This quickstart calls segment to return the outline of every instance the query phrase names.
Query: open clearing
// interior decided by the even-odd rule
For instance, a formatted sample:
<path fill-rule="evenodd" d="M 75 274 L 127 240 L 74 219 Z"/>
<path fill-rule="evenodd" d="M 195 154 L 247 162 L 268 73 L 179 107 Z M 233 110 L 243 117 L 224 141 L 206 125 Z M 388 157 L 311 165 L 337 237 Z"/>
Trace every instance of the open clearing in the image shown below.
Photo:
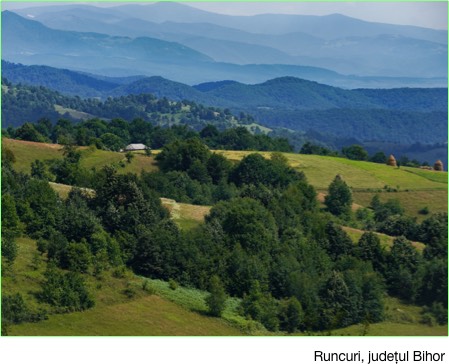
<path fill-rule="evenodd" d="M 156 295 L 151 295 L 124 303 L 102 307 L 98 307 L 82 312 L 53 315 L 48 320 L 32 324 L 23 324 L 11 327 L 10 335 L 29 336 L 66 336 L 77 336 L 81 335 L 92 336 L 100 335 L 105 336 L 222 336 L 230 335 L 235 336 L 243 334 L 238 330 L 228 325 L 221 320 L 207 317 L 187 310 Z"/>
<path fill-rule="evenodd" d="M 369 206 L 373 196 L 378 193 L 382 202 L 395 198 L 399 200 L 407 215 L 423 220 L 427 216 L 419 214 L 420 210 L 427 206 L 431 214 L 441 212 L 448 212 L 448 195 L 447 190 L 448 176 L 447 172 L 439 172 L 407 167 L 395 168 L 385 165 L 359 161 L 354 161 L 342 158 L 288 153 L 283 153 L 292 167 L 306 175 L 308 182 L 314 186 L 318 193 L 318 198 L 322 203 L 328 187 L 337 174 L 340 174 L 353 191 L 353 211 L 361 206 L 365 207 Z M 234 161 L 238 161 L 251 152 L 243 151 L 215 151 Z M 259 152 L 266 158 L 270 157 L 271 152 Z M 387 190 L 396 190 L 399 192 L 387 192 Z"/>
<path fill-rule="evenodd" d="M 9 335 L 28 336 L 62 336 L 66 335 L 79 336 L 83 335 L 90 336 L 100 335 L 111 336 L 156 336 L 169 335 L 176 336 L 183 335 L 196 336 L 207 335 L 211 336 L 242 335 L 241 331 L 221 319 L 212 318 L 189 310 L 162 297 L 145 292 L 142 288 L 142 278 L 136 276 L 129 272 L 122 278 L 115 278 L 107 271 L 100 280 L 85 274 L 87 283 L 95 297 L 96 303 L 95 307 L 87 311 L 62 314 L 50 314 L 48 320 L 11 326 L 9 330 Z M 19 238 L 17 242 L 19 246 L 19 254 L 14 264 L 13 269 L 8 271 L 2 279 L 2 290 L 4 294 L 21 293 L 25 300 L 31 308 L 44 307 L 50 311 L 51 306 L 39 304 L 35 295 L 40 289 L 40 284 L 44 279 L 44 264 L 37 251 L 35 241 L 27 238 Z M 122 291 L 131 285 L 136 289 L 136 295 L 129 299 Z"/>
<path fill-rule="evenodd" d="M 369 206 L 374 195 L 378 194 L 381 201 L 385 202 L 390 199 L 397 199 L 404 208 L 404 209 L 407 214 L 420 220 L 426 219 L 429 215 L 423 215 L 418 212 L 426 206 L 429 210 L 430 214 L 441 212 L 448 212 L 448 198 L 447 190 L 425 190 L 423 191 L 411 191 L 407 192 L 403 191 L 395 192 L 381 192 L 357 191 L 353 192 L 353 200 L 358 204 L 365 206 Z"/>
<path fill-rule="evenodd" d="M 292 167 L 299 171 L 303 171 L 309 182 L 318 190 L 323 190 L 327 189 L 329 185 L 337 174 L 340 174 L 349 186 L 355 190 L 382 190 L 386 185 L 401 190 L 447 190 L 447 172 L 440 172 L 428 171 L 412 168 L 395 168 L 385 165 L 367 162 L 349 160 L 342 158 L 322 156 L 287 153 L 283 153 L 286 157 Z M 254 152 L 242 151 L 215 151 L 235 161 L 241 160 L 245 156 Z M 260 152 L 264 157 L 269 158 L 271 152 Z"/>
<path fill-rule="evenodd" d="M 82 155 L 80 163 L 82 167 L 89 169 L 93 168 L 100 169 L 106 165 L 112 165 L 116 166 L 118 173 L 134 173 L 139 174 L 143 170 L 147 172 L 157 170 L 157 167 L 153 157 L 137 153 L 133 153 L 134 157 L 129 164 L 123 153 L 94 149 L 86 147 L 79 147 Z M 18 171 L 27 173 L 31 173 L 31 164 L 34 160 L 38 159 L 42 161 L 52 159 L 59 159 L 63 158 L 62 150 L 62 146 L 58 144 L 41 143 L 24 141 L 2 138 L 2 144 L 14 153 L 16 160 L 13 167 Z"/>
<path fill-rule="evenodd" d="M 342 228 L 348 235 L 354 243 L 358 243 L 358 242 L 361 237 L 366 231 L 346 226 L 342 226 Z M 374 234 L 378 236 L 380 240 L 381 246 L 388 250 L 392 247 L 395 237 L 390 236 L 382 233 L 374 232 Z M 418 242 L 410 242 L 418 251 L 422 252 L 425 248 L 425 244 Z"/>
<path fill-rule="evenodd" d="M 161 198 L 162 205 L 168 209 L 170 213 L 171 217 L 178 225 L 182 229 L 187 230 L 193 228 L 197 226 L 204 221 L 205 216 L 209 213 L 211 208 L 210 206 L 192 205 L 191 204 L 179 203 L 172 199 Z"/>

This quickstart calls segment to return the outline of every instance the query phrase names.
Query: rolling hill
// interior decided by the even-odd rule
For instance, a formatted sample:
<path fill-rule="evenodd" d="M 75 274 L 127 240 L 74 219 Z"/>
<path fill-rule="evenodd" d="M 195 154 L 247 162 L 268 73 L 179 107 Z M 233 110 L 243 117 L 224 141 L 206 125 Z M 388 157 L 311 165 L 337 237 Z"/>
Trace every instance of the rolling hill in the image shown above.
<path fill-rule="evenodd" d="M 239 299 L 228 298 L 222 320 L 207 317 L 204 301 L 206 292 L 184 287 L 171 288 L 168 282 L 150 279 L 145 280 L 128 272 L 104 271 L 101 276 L 85 274 L 84 278 L 96 301 L 96 306 L 84 312 L 60 313 L 53 311 L 51 307 L 41 303 L 35 297 L 44 278 L 44 257 L 38 254 L 36 240 L 22 237 L 18 241 L 20 253 L 14 265 L 14 275 L 9 271 L 5 272 L 2 281 L 3 291 L 9 294 L 20 293 L 32 309 L 46 308 L 49 319 L 34 323 L 25 323 L 8 327 L 8 334 L 13 335 L 61 336 L 66 335 L 197 335 L 267 335 L 266 331 L 241 316 L 238 311 Z M 396 198 L 400 193 L 412 196 L 431 192 L 426 202 L 433 213 L 438 212 L 431 198 L 447 200 L 447 173 L 408 168 L 396 168 L 364 162 L 357 162 L 336 158 L 290 154 L 284 154 L 291 166 L 305 173 L 308 179 L 316 188 L 320 188 L 336 173 L 341 173 L 356 193 L 382 191 L 381 185 L 385 183 L 392 185 L 403 184 L 403 192 L 381 192 L 383 196 Z M 445 326 L 427 326 L 423 323 L 424 317 L 420 307 L 404 304 L 394 298 L 386 297 L 385 321 L 367 326 L 355 325 L 341 330 L 331 331 L 333 335 L 358 335 L 362 333 L 372 335 L 444 335 Z M 29 143 L 21 141 L 4 139 L 3 144 L 14 151 L 16 159 L 15 169 L 27 171 L 30 162 L 29 155 L 42 159 L 60 157 L 59 146 L 40 143 Z M 209 207 L 180 204 L 173 200 L 163 199 L 163 204 L 169 208 L 172 217 L 182 229 L 189 229 L 199 224 L 209 211 Z M 89 149 L 82 149 L 81 164 L 86 167 L 99 167 L 124 154 L 110 152 L 97 153 Z M 234 161 L 251 152 L 217 151 Z M 363 232 L 355 229 L 345 228 L 353 240 L 357 240 Z M 382 244 L 388 246 L 392 243 L 390 237 L 381 235 Z M 154 169 L 151 158 L 142 156 L 148 163 Z M 422 244 L 414 244 L 418 249 L 422 249 Z M 52 186 L 60 193 L 59 186 Z"/>
<path fill-rule="evenodd" d="M 6 10 L 2 14 L 3 58 L 9 61 L 27 64 L 38 64 L 59 67 L 111 76 L 128 76 L 139 74 L 164 77 L 188 84 L 232 79 L 240 82 L 253 83 L 263 82 L 271 78 L 290 76 L 298 77 L 347 88 L 362 87 L 392 87 L 420 85 L 424 87 L 441 86 L 445 85 L 446 73 L 428 73 L 439 68 L 447 62 L 444 44 L 437 43 L 433 46 L 427 44 L 420 46 L 423 50 L 420 54 L 429 54 L 429 59 L 423 60 L 414 56 L 410 58 L 419 61 L 419 66 L 410 61 L 409 69 L 417 68 L 420 73 L 408 74 L 399 71 L 405 68 L 402 61 L 402 67 L 394 72 L 373 74 L 362 70 L 355 76 L 348 76 L 319 66 L 319 62 L 308 54 L 296 55 L 282 55 L 285 51 L 261 44 L 250 44 L 236 40 L 207 39 L 202 41 L 195 36 L 183 44 L 181 39 L 175 37 L 159 38 L 158 32 L 148 35 L 119 36 L 93 32 L 87 33 L 82 25 L 78 25 L 77 31 L 52 29 L 35 20 L 23 17 Z M 425 41 L 412 41 L 410 45 L 395 54 L 408 54 L 416 52 L 416 43 Z M 347 64 L 352 70 L 356 68 L 349 60 L 339 59 L 330 62 L 334 64 Z M 380 49 L 391 49 L 391 44 L 379 44 Z M 195 47 L 207 52 L 204 53 L 188 46 L 192 42 L 196 42 Z M 358 52 L 366 56 L 366 49 L 362 49 Z M 316 54 L 317 50 L 312 48 L 309 53 Z M 386 60 L 380 64 L 394 64 Z M 358 64 L 364 64 L 366 60 L 359 60 Z M 371 39 L 362 44 L 373 43 Z M 76 23 L 83 24 L 83 20 Z M 430 71 L 425 72 L 423 67 Z"/>
<path fill-rule="evenodd" d="M 139 117 L 149 120 L 150 113 L 158 110 L 149 110 L 142 94 L 150 94 L 176 101 L 190 100 L 200 104 L 230 109 L 236 116 L 242 111 L 253 116 L 257 123 L 275 130 L 284 128 L 301 133 L 308 132 L 313 138 L 339 150 L 344 145 L 357 143 L 369 145 L 370 152 L 374 153 L 380 150 L 400 156 L 405 154 L 424 162 L 432 163 L 435 158 L 444 160 L 447 137 L 447 89 L 409 88 L 378 90 L 365 89 L 347 90 L 292 77 L 283 77 L 252 85 L 231 81 L 225 81 L 201 84 L 194 87 L 160 77 L 129 79 L 127 83 L 118 84 L 118 80 L 40 66 L 26 66 L 3 62 L 4 67 L 3 76 L 19 82 L 50 86 L 67 94 L 77 91 L 83 94 L 100 95 L 104 98 L 116 97 L 104 103 L 68 98 L 49 90 L 40 89 L 38 94 L 24 86 L 4 86 L 3 115 L 3 126 L 20 125 L 25 121 L 34 121 L 43 116 L 55 120 L 66 112 L 72 118 L 102 117 L 108 119 L 119 117 L 129 120 Z M 195 121 L 185 119 L 185 110 L 173 116 L 177 121 L 186 120 L 187 124 L 195 128 L 201 127 Z M 413 149 L 417 143 L 427 146 L 440 143 L 438 147 Z M 33 102 L 25 104 L 20 100 L 32 97 Z M 222 123 L 219 127 L 229 127 L 234 125 Z M 205 125 L 209 120 L 199 124 Z"/>
<path fill-rule="evenodd" d="M 399 199 L 409 215 L 423 219 L 418 211 L 427 206 L 432 213 L 447 211 L 447 187 L 448 181 L 446 172 L 436 172 L 407 167 L 395 168 L 384 165 L 366 162 L 354 161 L 342 158 L 308 155 L 284 153 L 290 165 L 297 170 L 304 172 L 309 182 L 320 192 L 325 192 L 336 174 L 341 174 L 354 193 L 354 202 L 362 206 L 368 206 L 373 196 L 378 193 L 383 201 L 390 199 Z M 17 170 L 29 173 L 31 164 L 36 159 L 44 159 L 62 158 L 62 152 L 60 146 L 52 144 L 27 142 L 3 138 L 2 144 L 12 150 L 18 162 L 14 165 Z M 122 153 L 97 150 L 93 151 L 86 148 L 82 152 L 81 166 L 88 168 L 96 167 L 97 169 L 107 164 L 116 164 L 125 159 Z M 117 169 L 119 173 L 139 173 L 143 170 L 149 172 L 157 169 L 154 159 L 140 154 L 136 154 L 130 163 L 125 163 L 125 167 Z M 243 151 L 216 151 L 232 161 L 238 161 L 251 152 Z M 181 220 L 181 224 L 191 225 L 194 218 L 188 214 L 182 213 L 186 218 Z M 387 186 L 397 190 L 397 192 L 390 192 Z M 269 157 L 269 152 L 261 152 L 265 157 Z"/>
<path fill-rule="evenodd" d="M 3 49 L 3 55 L 8 58 L 27 54 L 32 57 L 35 55 L 41 57 L 58 54 L 73 59 L 80 56 L 82 62 L 90 57 L 98 57 L 102 54 L 104 59 L 103 66 L 106 67 L 105 62 L 113 63 L 113 59 L 143 59 L 150 61 L 166 62 L 171 63 L 174 58 L 180 63 L 187 62 L 208 62 L 210 58 L 180 44 L 147 37 L 130 38 L 126 37 L 113 37 L 98 33 L 85 33 L 69 31 L 61 31 L 48 28 L 36 21 L 23 18 L 12 12 L 6 11 L 2 13 L 2 30 L 3 40 L 6 45 Z"/>
<path fill-rule="evenodd" d="M 180 287 L 174 291 L 169 288 L 166 282 L 147 279 L 150 291 L 143 290 L 143 279 L 129 274 L 123 278 L 115 278 L 107 272 L 100 283 L 90 276 L 89 284 L 94 293 L 97 305 L 89 311 L 60 314 L 50 314 L 47 320 L 10 326 L 7 335 L 16 336 L 96 336 L 100 335 L 113 336 L 212 336 L 268 335 L 268 332 L 256 328 L 250 329 L 251 324 L 235 313 L 239 301 L 229 299 L 222 319 L 215 319 L 203 314 L 206 292 Z M 325 333 L 327 335 L 368 335 L 375 336 L 396 335 L 447 336 L 447 326 L 435 326 L 431 327 L 421 323 L 422 319 L 421 307 L 406 305 L 393 298 L 387 298 L 386 320 L 381 323 L 371 324 L 368 328 L 357 325 Z M 37 303 L 33 294 L 39 290 L 39 283 L 43 278 L 43 263 L 35 259 L 37 252 L 35 241 L 27 238 L 22 238 L 18 241 L 21 254 L 15 264 L 15 279 L 7 275 L 2 279 L 2 290 L 11 293 L 21 293 L 34 308 Z M 123 294 L 124 290 L 131 285 L 135 289 L 136 295 L 130 298 Z M 246 327 L 245 329 L 239 329 L 239 325 Z"/>
<path fill-rule="evenodd" d="M 150 37 L 181 43 L 209 56 L 216 61 L 237 64 L 280 64 L 303 65 L 327 68 L 337 72 L 362 76 L 445 77 L 447 73 L 447 35 L 444 31 L 417 27 L 368 22 L 337 14 L 322 16 L 271 14 L 252 16 L 230 16 L 203 11 L 184 4 L 170 3 L 157 3 L 149 5 L 128 5 L 106 8 L 98 8 L 91 6 L 68 6 L 32 8 L 17 11 L 20 15 L 39 21 L 53 29 L 102 33 L 115 36 Z M 288 74 L 278 74 L 271 77 L 284 76 Z M 259 78 L 256 82 L 265 81 Z M 358 87 L 369 87 L 365 84 Z M 383 80 L 385 88 L 387 81 Z"/>
<path fill-rule="evenodd" d="M 153 281 L 147 285 L 152 287 L 151 291 L 142 289 L 144 279 L 127 272 L 124 277 L 118 278 L 109 271 L 104 274 L 101 281 L 87 274 L 84 275 L 96 301 L 96 306 L 88 311 L 68 313 L 63 314 L 52 312 L 48 314 L 48 319 L 35 323 L 25 323 L 18 325 L 13 325 L 8 328 L 8 335 L 15 336 L 95 336 L 99 335 L 108 336 L 174 336 L 178 335 L 191 336 L 208 336 L 212 335 L 223 336 L 229 335 L 236 336 L 243 335 L 242 331 L 222 319 L 212 318 L 189 307 L 183 307 L 180 302 L 174 303 L 172 299 L 164 297 L 169 289 L 165 282 Z M 29 304 L 35 307 L 43 307 L 37 301 L 35 295 L 40 289 L 40 284 L 44 279 L 44 266 L 42 256 L 37 262 L 35 257 L 38 253 L 35 240 L 26 238 L 19 238 L 18 243 L 21 254 L 15 263 L 14 278 L 6 273 L 2 280 L 2 291 L 10 294 L 21 293 Z M 204 306 L 203 300 L 206 293 L 191 292 L 182 288 L 178 288 L 182 298 L 191 294 Z M 130 297 L 124 294 L 125 290 L 130 287 L 135 291 L 134 296 Z"/>
<path fill-rule="evenodd" d="M 363 109 L 381 109 L 428 112 L 435 111 L 447 111 L 447 88 L 407 88 L 385 89 L 358 89 L 348 90 L 294 77 L 280 77 L 257 84 L 246 84 L 232 80 L 203 83 L 192 86 L 158 76 L 152 77 L 136 76 L 123 79 L 82 73 L 65 69 L 44 66 L 16 64 L 2 60 L 2 76 L 12 82 L 47 87 L 65 94 L 91 97 L 100 96 L 104 98 L 111 96 L 122 96 L 132 94 L 151 93 L 158 97 L 166 97 L 173 100 L 181 100 L 186 99 L 213 106 L 246 108 L 247 109 L 264 108 L 294 110 L 322 110 L 334 108 Z"/>
<path fill-rule="evenodd" d="M 43 160 L 52 159 L 60 159 L 63 157 L 61 145 L 55 144 L 39 143 L 2 138 L 2 145 L 12 150 L 16 157 L 18 162 L 14 166 L 16 170 L 29 174 L 31 170 L 31 163 L 37 159 Z M 119 166 L 119 163 L 126 160 L 123 153 L 113 152 L 82 147 L 82 160 L 81 165 L 85 168 L 101 168 L 106 165 L 112 165 Z M 140 154 L 136 154 L 130 163 L 125 163 L 124 166 L 117 169 L 118 173 L 139 173 L 143 170 L 148 172 L 157 169 L 153 158 Z"/>

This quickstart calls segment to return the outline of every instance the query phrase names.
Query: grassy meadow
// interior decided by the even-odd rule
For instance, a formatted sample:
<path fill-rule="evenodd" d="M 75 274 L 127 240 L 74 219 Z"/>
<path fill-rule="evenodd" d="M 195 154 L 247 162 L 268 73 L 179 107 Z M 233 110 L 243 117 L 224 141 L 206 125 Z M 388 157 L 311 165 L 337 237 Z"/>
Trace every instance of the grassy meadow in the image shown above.
<path fill-rule="evenodd" d="M 40 289 L 40 284 L 44 278 L 44 258 L 38 254 L 35 240 L 21 237 L 18 241 L 20 252 L 12 268 L 7 269 L 2 279 L 2 291 L 10 293 L 21 293 L 32 309 L 45 308 L 50 313 L 48 319 L 35 323 L 25 323 L 8 327 L 8 334 L 14 336 L 195 336 L 279 335 L 282 333 L 269 333 L 259 323 L 246 319 L 239 315 L 238 308 L 240 300 L 236 298 L 228 298 L 222 319 L 209 317 L 204 300 L 208 292 L 180 286 L 173 290 L 168 282 L 143 278 L 134 275 L 128 271 L 123 276 L 118 278 L 110 272 L 105 272 L 99 279 L 89 275 L 85 275 L 89 287 L 95 296 L 96 306 L 84 312 L 60 313 L 51 313 L 52 308 L 37 301 L 36 294 Z M 403 303 L 395 298 L 385 297 L 385 322 L 367 325 L 361 324 L 321 333 L 296 333 L 292 335 L 373 336 L 447 336 L 447 326 L 430 326 L 424 323 L 420 307 Z M 131 287 L 135 294 L 131 298 L 123 292 Z"/>
<path fill-rule="evenodd" d="M 351 326 L 344 328 L 331 331 L 330 334 L 337 336 L 426 336 L 448 336 L 448 325 L 431 325 L 423 323 L 422 309 L 417 306 L 403 303 L 396 298 L 388 297 L 384 300 L 385 308 L 385 321 L 378 323 L 366 325 L 360 324 Z"/>
<path fill-rule="evenodd" d="M 61 145 L 55 144 L 41 143 L 15 140 L 6 138 L 2 138 L 2 146 L 3 146 L 9 149 L 14 153 L 16 161 L 14 164 L 15 169 L 20 172 L 30 173 L 32 162 L 37 159 L 41 160 L 56 159 L 62 159 L 62 149 Z"/>
<path fill-rule="evenodd" d="M 118 173 L 139 173 L 143 170 L 148 171 L 156 170 L 157 168 L 153 157 L 138 153 L 133 153 L 134 157 L 130 163 L 127 162 L 124 153 L 99 150 L 94 148 L 80 147 L 81 155 L 81 166 L 88 169 L 95 168 L 99 169 L 106 165 L 112 164 L 116 166 Z M 13 167 L 18 171 L 30 173 L 32 162 L 37 159 L 41 160 L 58 159 L 63 159 L 62 146 L 57 144 L 39 143 L 2 138 L 2 144 L 14 153 L 16 160 Z"/>
<path fill-rule="evenodd" d="M 405 210 L 406 214 L 422 220 L 426 217 L 418 212 L 427 206 L 430 213 L 447 212 L 448 206 L 448 197 L 447 190 L 448 176 L 447 172 L 431 171 L 407 167 L 396 168 L 385 165 L 367 162 L 350 160 L 342 158 L 300 154 L 284 153 L 290 165 L 297 170 L 304 172 L 308 180 L 317 190 L 322 201 L 329 185 L 337 174 L 341 175 L 347 184 L 352 188 L 354 202 L 353 211 L 362 206 L 369 206 L 372 198 L 376 193 L 380 195 L 380 199 L 384 202 L 389 199 L 398 199 Z M 243 151 L 217 151 L 233 161 L 238 161 L 251 152 Z M 266 158 L 270 157 L 270 152 L 261 152 Z"/>
<path fill-rule="evenodd" d="M 8 294 L 21 293 L 31 309 L 44 308 L 49 312 L 49 319 L 35 323 L 25 323 L 10 326 L 7 334 L 15 336 L 193 336 L 279 335 L 281 333 L 270 333 L 259 324 L 240 316 L 238 310 L 240 300 L 236 298 L 228 298 L 222 319 L 209 317 L 204 300 L 208 292 L 179 286 L 175 289 L 171 288 L 169 283 L 159 280 L 146 279 L 135 275 L 128 271 L 119 279 L 110 272 L 105 272 L 101 277 L 85 276 L 89 289 L 95 295 L 96 304 L 93 308 L 83 312 L 62 313 L 51 313 L 52 308 L 37 301 L 36 295 L 44 278 L 44 262 L 37 250 L 35 240 L 21 237 L 18 241 L 20 253 L 12 268 L 7 269 L 2 279 L 2 290 Z M 320 333 L 296 333 L 292 335 L 373 336 L 446 336 L 448 327 L 444 326 L 424 324 L 421 307 L 405 304 L 395 298 L 385 297 L 385 322 L 367 325 L 355 325 L 341 329 Z M 131 298 L 124 291 L 130 288 L 135 292 Z"/>
<path fill-rule="evenodd" d="M 17 242 L 19 247 L 19 254 L 13 266 L 6 269 L 2 278 L 2 292 L 10 294 L 21 293 L 27 303 L 31 309 L 44 308 L 50 313 L 48 320 L 41 321 L 36 323 L 25 323 L 11 326 L 8 331 L 8 335 L 27 336 L 86 336 L 104 335 L 109 336 L 172 336 L 185 335 L 189 336 L 214 335 L 224 336 L 229 335 L 236 336 L 244 334 L 240 329 L 230 325 L 227 321 L 207 316 L 204 310 L 193 310 L 189 304 L 181 305 L 180 301 L 190 302 L 185 297 L 192 294 L 188 289 L 186 294 L 180 287 L 175 290 L 169 289 L 166 282 L 148 286 L 144 289 L 143 278 L 134 275 L 130 272 L 125 272 L 124 276 L 118 278 L 110 272 L 106 272 L 100 277 L 96 278 L 90 275 L 85 275 L 88 286 L 95 298 L 96 303 L 94 307 L 86 311 L 60 314 L 52 312 L 51 306 L 38 302 L 36 295 L 40 289 L 40 284 L 44 279 L 44 258 L 38 253 L 35 240 L 20 237 Z M 173 291 L 172 295 L 179 290 L 181 298 L 177 298 L 177 303 L 171 301 L 169 294 L 157 294 L 165 284 L 167 290 Z M 135 294 L 131 297 L 125 294 L 125 290 L 130 288 Z M 207 294 L 203 292 L 200 299 Z"/>
<path fill-rule="evenodd" d="M 358 243 L 358 242 L 361 237 L 366 231 L 358 229 L 352 227 L 342 226 L 342 228 L 348 235 L 354 243 Z M 382 233 L 374 232 L 374 234 L 378 236 L 380 240 L 381 246 L 387 250 L 388 250 L 392 247 L 395 237 L 387 235 Z M 418 251 L 422 252 L 425 248 L 425 244 L 418 242 L 410 242 Z"/>
<path fill-rule="evenodd" d="M 161 201 L 163 206 L 169 210 L 171 217 L 178 225 L 183 230 L 190 229 L 197 226 L 204 221 L 204 217 L 208 214 L 211 208 L 210 206 L 190 205 L 192 204 L 179 203 L 172 199 L 162 198 Z"/>
<path fill-rule="evenodd" d="M 428 208 L 430 214 L 441 212 L 448 212 L 448 197 L 447 190 L 425 190 L 421 191 L 380 192 L 360 191 L 353 191 L 353 200 L 358 204 L 365 206 L 369 206 L 374 195 L 378 193 L 381 202 L 385 202 L 390 199 L 397 199 L 404 208 L 406 214 L 421 220 L 422 220 L 430 215 L 422 215 L 419 211 L 426 207 Z"/>
<path fill-rule="evenodd" d="M 416 168 L 396 168 L 385 165 L 367 162 L 349 160 L 344 158 L 310 155 L 287 153 L 283 153 L 292 167 L 300 171 L 303 171 L 309 182 L 318 190 L 326 190 L 335 176 L 339 174 L 353 190 L 382 190 L 386 186 L 403 190 L 447 190 L 447 173 L 421 170 Z M 245 156 L 253 152 L 241 151 L 215 151 L 222 154 L 231 160 L 236 161 L 240 160 Z M 270 152 L 260 152 L 260 153 L 269 159 Z"/>

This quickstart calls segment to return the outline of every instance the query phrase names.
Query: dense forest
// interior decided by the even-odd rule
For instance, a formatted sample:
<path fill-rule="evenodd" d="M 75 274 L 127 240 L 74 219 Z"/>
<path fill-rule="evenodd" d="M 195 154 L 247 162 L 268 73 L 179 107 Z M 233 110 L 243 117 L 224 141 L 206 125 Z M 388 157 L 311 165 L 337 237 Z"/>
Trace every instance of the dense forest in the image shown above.
<path fill-rule="evenodd" d="M 99 149 L 114 151 L 119 151 L 125 148 L 129 143 L 141 143 L 152 149 L 158 149 L 175 140 L 184 140 L 195 137 L 201 139 L 210 149 L 241 150 L 277 151 L 284 152 L 292 152 L 293 148 L 286 138 L 272 138 L 264 134 L 252 134 L 247 128 L 240 126 L 220 131 L 213 125 L 209 124 L 198 132 L 185 125 L 174 125 L 170 127 L 155 126 L 151 123 L 138 118 L 129 122 L 123 119 L 115 119 L 107 121 L 96 118 L 76 123 L 65 119 L 59 119 L 54 125 L 48 118 L 43 118 L 34 123 L 26 123 L 17 128 L 8 127 L 7 129 L 2 129 L 2 135 L 11 138 L 28 141 L 54 143 L 84 146 L 94 146 Z"/>
<path fill-rule="evenodd" d="M 254 109 L 250 111 L 257 120 L 263 120 L 263 124 L 269 127 L 282 127 L 294 130 L 301 130 L 305 131 L 312 130 L 339 138 L 353 138 L 362 142 L 378 141 L 410 145 L 419 142 L 424 144 L 445 143 L 447 131 L 447 112 L 443 111 L 426 112 L 379 109 L 340 109 L 334 108 L 325 110 L 282 110 Z"/>
<path fill-rule="evenodd" d="M 370 207 L 354 213 L 351 209 L 352 191 L 338 174 L 329 187 L 324 209 L 318 205 L 315 191 L 303 174 L 291 168 L 282 154 L 274 152 L 269 160 L 258 154 L 250 154 L 233 164 L 221 155 L 213 153 L 198 137 L 168 141 L 156 158 L 159 168 L 157 172 L 121 175 L 112 166 L 88 170 L 80 166 L 81 153 L 72 145 L 66 144 L 62 160 L 34 161 L 29 175 L 14 171 L 15 156 L 9 149 L 2 149 L 2 258 L 5 272 L 18 255 L 16 238 L 22 234 L 36 239 L 39 251 L 46 257 L 47 270 L 38 299 L 54 308 L 55 312 L 83 311 L 96 304 L 83 280 L 83 273 L 100 277 L 102 271 L 112 269 L 118 272 L 126 266 L 138 274 L 210 291 L 207 302 L 211 314 L 220 316 L 226 296 L 240 297 L 242 315 L 259 322 L 268 330 L 289 332 L 329 330 L 354 324 L 380 322 L 384 317 L 384 298 L 389 295 L 424 306 L 429 319 L 443 324 L 447 322 L 447 214 L 432 215 L 420 223 L 406 215 L 397 200 L 382 202 L 375 196 Z M 213 206 L 204 223 L 190 230 L 180 230 L 160 203 L 160 197 Z M 14 323 L 44 319 L 45 313 L 28 306 L 22 296 L 2 294 L 2 328 Z M 66 200 L 61 200 L 49 185 L 48 180 L 75 186 Z M 354 224 L 367 230 L 355 246 L 341 224 Z M 396 237 L 390 251 L 383 248 L 375 231 L 380 231 Z M 421 254 L 411 245 L 411 239 L 427 245 Z M 96 191 L 92 194 L 80 187 L 88 187 Z"/>
<path fill-rule="evenodd" d="M 210 85 L 192 87 L 158 77 L 146 78 L 118 87 L 114 97 L 87 99 L 63 95 L 47 88 L 12 84 L 4 78 L 2 114 L 5 126 L 18 126 L 25 122 L 47 117 L 54 121 L 59 117 L 54 106 L 78 111 L 93 116 L 110 119 L 119 117 L 126 119 L 141 118 L 165 125 L 176 122 L 190 125 L 197 130 L 207 123 L 213 123 L 220 128 L 229 127 L 230 123 L 249 124 L 256 123 L 270 127 L 278 131 L 286 128 L 294 132 L 312 132 L 327 135 L 331 145 L 338 144 L 338 139 L 351 138 L 361 143 L 375 141 L 410 145 L 415 143 L 432 144 L 446 142 L 447 116 L 447 89 L 344 90 L 290 77 L 278 78 L 259 85 L 246 85 L 234 82 L 223 82 Z M 72 113 L 72 118 L 82 118 L 78 115 Z M 223 108 L 209 107 L 201 105 L 213 105 Z M 297 133 L 290 133 L 293 141 Z M 30 73 L 34 68 L 27 69 Z"/>
<path fill-rule="evenodd" d="M 208 124 L 212 123 L 221 129 L 238 124 L 251 124 L 255 122 L 249 114 L 241 113 L 237 118 L 227 109 L 219 109 L 212 107 L 208 107 L 186 100 L 175 102 L 164 97 L 159 99 L 150 94 L 131 95 L 114 98 L 109 98 L 103 102 L 97 99 L 82 99 L 78 97 L 65 96 L 55 91 L 42 87 L 19 85 L 14 85 L 2 78 L 2 127 L 19 126 L 26 122 L 46 118 L 55 123 L 61 116 L 74 120 L 90 117 L 95 117 L 108 119 L 119 118 L 130 120 L 138 118 L 161 125 L 186 124 L 195 129 L 201 128 Z M 55 106 L 59 107 L 61 112 L 56 111 Z"/>

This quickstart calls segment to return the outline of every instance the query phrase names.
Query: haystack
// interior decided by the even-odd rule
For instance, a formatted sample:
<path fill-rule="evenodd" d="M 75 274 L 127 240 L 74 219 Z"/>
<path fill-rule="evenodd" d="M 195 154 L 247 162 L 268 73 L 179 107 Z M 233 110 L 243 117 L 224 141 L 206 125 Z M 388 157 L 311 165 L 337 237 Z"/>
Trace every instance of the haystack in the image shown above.
<path fill-rule="evenodd" d="M 443 164 L 441 160 L 437 160 L 434 165 L 434 170 L 437 171 L 443 171 L 444 169 L 444 168 Z"/>
<path fill-rule="evenodd" d="M 397 167 L 397 163 L 395 157 L 392 155 L 390 155 L 387 162 L 387 165 L 395 167 Z"/>

